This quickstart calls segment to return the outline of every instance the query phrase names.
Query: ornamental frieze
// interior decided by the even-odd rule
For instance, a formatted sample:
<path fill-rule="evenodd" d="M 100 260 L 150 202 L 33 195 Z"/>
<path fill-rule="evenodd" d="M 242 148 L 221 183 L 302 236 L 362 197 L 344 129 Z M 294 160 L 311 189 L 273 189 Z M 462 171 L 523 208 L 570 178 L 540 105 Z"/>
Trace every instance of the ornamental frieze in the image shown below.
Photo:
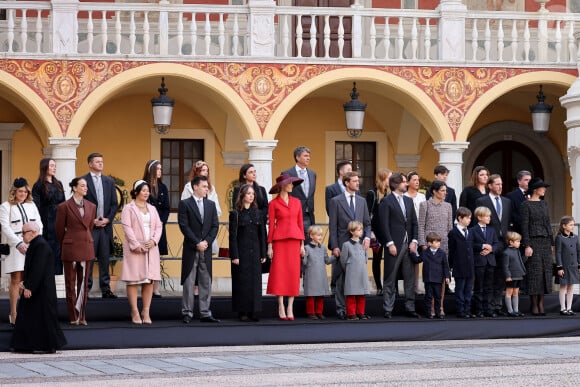
<path fill-rule="evenodd" d="M 89 94 L 106 81 L 125 71 L 150 64 L 150 62 L 112 61 L 66 61 L 2 60 L 0 64 L 0 70 L 12 75 L 20 80 L 42 98 L 52 112 L 59 123 L 61 131 L 65 136 L 72 118 Z M 273 113 L 287 96 L 300 85 L 324 73 L 344 67 L 335 65 L 278 64 L 201 63 L 177 63 L 208 73 L 231 87 L 245 102 L 263 133 Z M 367 68 L 386 72 L 394 75 L 420 88 L 439 108 L 446 119 L 454 137 L 465 115 L 476 100 L 486 92 L 506 79 L 535 70 L 525 69 L 485 68 L 465 68 L 377 66 Z M 575 73 L 573 70 L 563 72 Z"/>

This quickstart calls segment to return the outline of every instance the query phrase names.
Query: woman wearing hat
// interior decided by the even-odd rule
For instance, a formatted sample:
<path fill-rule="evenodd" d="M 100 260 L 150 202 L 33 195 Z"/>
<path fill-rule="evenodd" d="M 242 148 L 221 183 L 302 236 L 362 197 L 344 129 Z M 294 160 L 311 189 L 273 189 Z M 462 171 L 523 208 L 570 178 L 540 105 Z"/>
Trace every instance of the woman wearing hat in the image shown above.
<path fill-rule="evenodd" d="M 544 308 L 544 294 L 552 293 L 552 256 L 554 243 L 547 203 L 542 198 L 550 185 L 546 183 L 540 178 L 534 178 L 529 182 L 527 194 L 531 196 L 527 201 L 523 202 L 520 209 L 522 236 L 522 244 L 525 248 L 525 256 L 528 257 L 526 264 L 527 291 L 530 296 L 532 316 L 545 315 Z"/>
<path fill-rule="evenodd" d="M 133 201 L 123 208 L 121 218 L 125 239 L 123 243 L 123 261 L 122 280 L 127 282 L 127 295 L 131 310 L 131 319 L 134 324 L 152 324 L 149 312 L 153 293 L 153 281 L 160 281 L 160 257 L 158 244 L 162 234 L 162 223 L 155 207 L 147 202 L 150 195 L 149 184 L 143 180 L 138 180 L 134 184 L 131 194 Z M 137 299 L 139 285 L 141 285 L 142 308 L 141 315 L 138 310 Z"/>
<path fill-rule="evenodd" d="M 38 210 L 33 201 L 31 190 L 26 179 L 20 177 L 15 179 L 9 193 L 8 200 L 0 205 L 1 243 L 8 244 L 10 250 L 8 255 L 3 256 L 5 272 L 10 274 L 10 282 L 9 293 L 10 309 L 9 322 L 12 326 L 16 320 L 16 307 L 20 292 L 19 285 L 22 280 L 27 244 L 23 242 L 22 233 L 22 226 L 28 222 L 36 222 L 40 228 L 39 232 L 41 235 L 43 226 L 41 220 Z"/>
<path fill-rule="evenodd" d="M 81 177 L 75 177 L 69 184 L 73 195 L 57 207 L 55 230 L 57 239 L 60 245 L 65 283 L 65 292 L 68 317 L 71 325 L 87 325 L 86 318 L 86 307 L 88 296 L 88 281 L 90 273 L 90 262 L 95 258 L 93 237 L 92 235 L 97 209 L 96 205 L 89 201 L 84 199 L 88 191 L 87 181 Z"/>
<path fill-rule="evenodd" d="M 270 189 L 270 194 L 279 194 L 269 204 L 268 214 L 269 224 L 268 244 L 267 255 L 272 260 L 267 288 L 267 294 L 276 295 L 278 300 L 278 312 L 280 320 L 294 320 L 293 309 L 294 296 L 299 295 L 300 277 L 300 257 L 304 255 L 304 234 L 301 204 L 299 200 L 289 195 L 293 188 L 304 180 L 287 174 L 282 174 L 276 180 L 276 184 Z M 288 296 L 288 307 L 284 307 L 283 296 Z"/>

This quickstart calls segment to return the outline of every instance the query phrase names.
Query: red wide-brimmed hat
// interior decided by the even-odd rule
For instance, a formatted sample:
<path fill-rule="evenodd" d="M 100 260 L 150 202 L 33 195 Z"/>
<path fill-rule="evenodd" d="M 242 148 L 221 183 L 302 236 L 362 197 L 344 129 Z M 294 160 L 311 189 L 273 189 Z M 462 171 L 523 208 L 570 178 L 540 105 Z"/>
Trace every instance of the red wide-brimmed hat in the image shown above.
<path fill-rule="evenodd" d="M 275 194 L 279 193 L 282 188 L 286 185 L 292 183 L 295 187 L 303 182 L 303 179 L 296 177 L 294 177 L 289 174 L 282 174 L 276 178 L 276 184 L 270 189 L 269 193 L 271 194 Z"/>

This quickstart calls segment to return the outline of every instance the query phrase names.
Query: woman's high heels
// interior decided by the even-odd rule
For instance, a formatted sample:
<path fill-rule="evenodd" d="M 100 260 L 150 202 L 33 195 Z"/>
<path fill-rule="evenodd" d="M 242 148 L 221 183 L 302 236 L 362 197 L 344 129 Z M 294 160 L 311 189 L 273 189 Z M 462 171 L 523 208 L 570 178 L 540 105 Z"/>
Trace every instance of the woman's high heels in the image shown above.
<path fill-rule="evenodd" d="M 288 317 L 286 315 L 285 310 L 283 306 L 279 306 L 279 320 L 284 321 L 288 320 Z"/>
<path fill-rule="evenodd" d="M 143 322 L 139 313 L 137 310 L 133 310 L 135 311 L 131 311 L 131 315 L 132 323 L 134 324 L 141 325 Z"/>
<path fill-rule="evenodd" d="M 15 325 L 15 319 L 13 320 L 11 315 L 9 313 L 9 326 L 13 328 Z"/>
<path fill-rule="evenodd" d="M 149 309 L 143 309 L 141 313 L 141 319 L 143 324 L 152 324 L 152 321 L 149 314 Z"/>

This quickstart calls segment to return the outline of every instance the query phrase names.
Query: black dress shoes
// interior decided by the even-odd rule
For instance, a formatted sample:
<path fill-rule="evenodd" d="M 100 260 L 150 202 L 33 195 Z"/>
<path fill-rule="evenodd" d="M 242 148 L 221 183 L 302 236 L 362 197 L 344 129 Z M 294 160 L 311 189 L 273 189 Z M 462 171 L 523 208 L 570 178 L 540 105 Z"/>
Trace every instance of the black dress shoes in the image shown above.
<path fill-rule="evenodd" d="M 384 318 L 388 319 L 392 319 L 392 313 L 390 312 L 385 312 L 384 314 Z"/>
<path fill-rule="evenodd" d="M 187 324 L 191 323 L 192 319 L 192 317 L 188 315 L 185 315 L 183 318 L 183 323 Z"/>
<path fill-rule="evenodd" d="M 118 298 L 111 290 L 107 290 L 103 292 L 102 293 L 102 298 L 114 299 Z"/>
<path fill-rule="evenodd" d="M 485 317 L 494 318 L 498 316 L 493 312 L 487 312 L 486 314 L 485 312 Z"/>
<path fill-rule="evenodd" d="M 416 318 L 418 319 L 422 317 L 419 314 L 414 311 L 406 311 L 405 314 L 408 317 L 412 318 Z"/>
<path fill-rule="evenodd" d="M 471 317 L 471 315 L 470 314 L 462 313 L 458 313 L 457 316 L 457 318 L 467 319 Z"/>
<path fill-rule="evenodd" d="M 221 322 L 220 320 L 215 318 L 212 316 L 206 316 L 208 317 L 204 317 L 200 318 L 200 322 L 216 323 L 220 323 Z"/>
<path fill-rule="evenodd" d="M 345 313 L 338 313 L 337 316 L 338 319 L 341 320 L 346 320 L 346 318 L 347 318 Z"/>

